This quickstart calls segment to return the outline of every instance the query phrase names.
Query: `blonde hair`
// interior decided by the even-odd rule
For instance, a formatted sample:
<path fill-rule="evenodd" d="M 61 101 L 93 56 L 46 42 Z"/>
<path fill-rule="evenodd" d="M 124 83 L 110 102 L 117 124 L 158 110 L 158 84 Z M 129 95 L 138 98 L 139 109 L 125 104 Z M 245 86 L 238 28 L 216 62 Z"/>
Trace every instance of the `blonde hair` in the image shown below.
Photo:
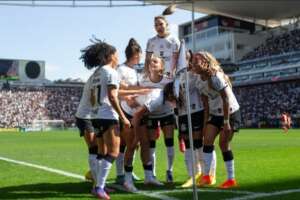
<path fill-rule="evenodd" d="M 148 66 L 145 66 L 144 69 L 144 77 L 148 77 L 150 74 L 149 65 L 151 64 L 151 60 L 154 59 L 159 59 L 161 64 L 162 69 L 160 70 L 160 74 L 158 75 L 162 76 L 164 74 L 165 68 L 165 62 L 163 58 L 155 54 L 152 54 L 150 59 L 149 60 Z"/>
<path fill-rule="evenodd" d="M 211 53 L 205 51 L 201 51 L 196 53 L 195 52 L 195 56 L 199 55 L 203 57 L 206 61 L 207 63 L 208 64 L 204 66 L 197 63 L 196 62 L 196 66 L 201 68 L 201 70 L 207 74 L 210 77 L 214 75 L 218 72 L 220 72 L 222 73 L 225 80 L 231 88 L 232 86 L 231 82 L 229 78 L 224 72 L 220 65 L 220 64 L 217 60 Z"/>

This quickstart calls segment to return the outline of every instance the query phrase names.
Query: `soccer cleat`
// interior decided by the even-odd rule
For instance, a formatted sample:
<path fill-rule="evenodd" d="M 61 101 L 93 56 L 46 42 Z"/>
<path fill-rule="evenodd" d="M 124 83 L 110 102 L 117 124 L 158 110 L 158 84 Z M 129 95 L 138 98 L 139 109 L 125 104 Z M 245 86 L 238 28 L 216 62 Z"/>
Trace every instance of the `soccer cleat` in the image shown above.
<path fill-rule="evenodd" d="M 134 193 L 138 192 L 138 190 L 134 185 L 133 183 L 128 182 L 124 182 L 124 185 L 123 185 L 126 191 L 129 192 Z"/>
<path fill-rule="evenodd" d="M 125 175 L 118 175 L 115 180 L 115 183 L 121 185 L 123 185 L 125 181 Z"/>
<path fill-rule="evenodd" d="M 133 181 L 140 181 L 141 180 L 133 171 L 132 173 L 132 177 Z"/>
<path fill-rule="evenodd" d="M 185 183 L 181 185 L 181 188 L 189 188 L 193 186 L 193 182 L 192 177 L 188 179 Z M 203 174 L 199 173 L 195 175 L 195 180 L 197 186 L 200 181 L 202 177 L 202 175 Z"/>
<path fill-rule="evenodd" d="M 92 189 L 92 194 L 98 198 L 99 199 L 110 200 L 110 196 L 105 192 L 105 190 L 98 187 L 96 187 Z"/>
<path fill-rule="evenodd" d="M 216 182 L 215 178 L 213 176 L 205 175 L 206 176 L 202 176 L 202 177 L 199 181 L 197 185 L 197 186 L 201 187 L 206 186 L 214 185 Z"/>
<path fill-rule="evenodd" d="M 85 178 L 86 180 L 94 182 L 94 180 L 92 176 L 92 175 L 90 170 L 85 173 Z"/>
<path fill-rule="evenodd" d="M 173 183 L 173 175 L 172 171 L 168 170 L 166 172 L 166 182 L 169 183 Z"/>
<path fill-rule="evenodd" d="M 181 137 L 179 140 L 179 148 L 180 152 L 184 153 L 186 150 L 185 143 L 183 139 Z"/>
<path fill-rule="evenodd" d="M 238 186 L 236 180 L 234 179 L 229 179 L 227 180 L 222 184 L 218 187 L 221 189 L 227 189 L 231 188 L 236 187 Z"/>
<path fill-rule="evenodd" d="M 144 180 L 144 184 L 147 185 L 159 186 L 163 186 L 164 184 L 158 181 L 155 177 L 150 177 L 152 178 L 146 179 Z"/>

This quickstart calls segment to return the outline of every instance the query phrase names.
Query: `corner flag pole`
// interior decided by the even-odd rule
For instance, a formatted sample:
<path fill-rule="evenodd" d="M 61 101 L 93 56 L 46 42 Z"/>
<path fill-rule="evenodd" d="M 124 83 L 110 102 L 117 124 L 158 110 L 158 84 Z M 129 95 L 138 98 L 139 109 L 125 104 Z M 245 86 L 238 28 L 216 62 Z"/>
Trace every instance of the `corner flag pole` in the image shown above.
<path fill-rule="evenodd" d="M 188 123 L 189 139 L 191 151 L 192 170 L 193 190 L 193 200 L 198 200 L 197 190 L 195 176 L 196 174 L 195 169 L 195 165 L 196 161 L 195 160 L 195 156 L 193 140 L 192 131 L 191 114 L 190 105 L 189 84 L 188 67 L 187 69 L 188 64 L 186 61 L 186 51 L 185 44 L 184 40 L 181 40 L 180 48 L 177 63 L 176 74 L 174 82 L 175 91 L 175 95 L 178 99 L 180 93 L 180 80 L 185 79 L 184 88 L 181 88 L 181 89 L 185 90 L 186 110 L 187 111 Z"/>
<path fill-rule="evenodd" d="M 185 91 L 186 96 L 187 106 L 186 104 L 188 121 L 189 133 L 189 138 L 191 151 L 192 157 L 192 169 L 193 191 L 193 200 L 198 200 L 198 195 L 195 177 L 196 172 L 195 167 L 195 162 L 196 164 L 195 157 L 194 146 L 193 142 L 192 127 L 190 103 L 189 86 L 189 78 L 187 69 L 186 67 L 185 74 L 186 79 L 185 82 L 185 86 L 186 93 Z M 195 12 L 194 7 L 194 0 L 192 0 L 192 22 L 191 26 L 192 36 L 192 51 L 195 52 L 195 41 L 194 24 L 195 20 L 194 13 Z"/>

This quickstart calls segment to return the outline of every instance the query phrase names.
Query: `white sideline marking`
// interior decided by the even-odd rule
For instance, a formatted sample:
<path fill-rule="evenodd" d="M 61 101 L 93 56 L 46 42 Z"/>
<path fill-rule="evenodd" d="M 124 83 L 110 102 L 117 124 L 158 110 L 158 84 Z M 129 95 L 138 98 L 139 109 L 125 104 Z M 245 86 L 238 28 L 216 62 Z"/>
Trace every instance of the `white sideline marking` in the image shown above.
<path fill-rule="evenodd" d="M 27 162 L 15 160 L 3 157 L 0 156 L 0 160 L 1 160 L 12 163 L 30 167 L 35 168 L 49 172 L 55 173 L 61 175 L 78 179 L 82 180 L 86 180 L 84 176 L 68 172 L 61 170 L 56 169 L 47 167 L 45 166 L 33 164 Z M 175 198 L 163 195 L 157 194 L 152 191 L 150 192 L 142 191 L 137 192 L 137 194 L 139 194 L 150 197 L 163 200 L 180 200 Z M 123 189 L 122 186 L 118 186 L 114 184 L 111 186 L 113 186 L 118 189 L 124 191 L 124 187 Z"/>
<path fill-rule="evenodd" d="M 300 192 L 300 189 L 291 189 L 289 190 L 284 190 L 275 192 L 267 193 L 260 193 L 249 195 L 243 197 L 239 197 L 227 199 L 228 200 L 248 200 L 264 197 L 278 196 L 292 193 L 296 193 Z"/>
<path fill-rule="evenodd" d="M 197 189 L 197 191 L 209 192 L 226 193 L 243 194 L 247 194 L 246 196 L 227 199 L 225 200 L 249 200 L 258 198 L 263 197 L 279 196 L 281 195 L 300 192 L 300 189 L 292 189 L 279 191 L 268 193 L 259 193 L 247 191 L 222 190 L 214 189 Z M 84 176 L 52 168 L 47 167 L 45 166 L 28 163 L 29 162 L 19 161 L 3 157 L 0 156 L 0 160 L 30 167 L 61 175 L 78 179 L 82 180 L 86 180 Z M 141 190 L 136 193 L 138 194 L 158 199 L 165 200 L 179 200 L 179 199 L 172 197 L 167 196 L 162 194 L 175 193 L 187 191 L 188 192 L 193 190 L 191 189 L 174 189 L 176 190 L 154 191 L 143 191 Z M 123 187 L 118 185 L 112 184 L 113 187 L 120 190 L 125 191 Z"/>
<path fill-rule="evenodd" d="M 85 180 L 85 178 L 84 176 L 72 173 L 61 170 L 56 169 L 47 167 L 45 166 L 33 164 L 27 162 L 19 161 L 3 157 L 0 156 L 0 160 L 2 160 L 8 162 L 13 163 L 30 167 L 35 168 L 49 172 L 50 172 L 65 176 L 79 179 L 81 180 Z"/>
<path fill-rule="evenodd" d="M 140 194 L 146 196 L 155 198 L 163 200 L 179 200 L 179 199 L 172 197 L 163 195 L 162 196 L 160 192 L 154 191 L 146 191 L 140 190 L 135 194 Z M 127 192 L 126 191 L 122 186 L 115 184 L 109 184 L 109 188 L 110 187 L 123 191 Z"/>
<path fill-rule="evenodd" d="M 246 194 L 244 195 L 249 194 L 247 195 L 262 194 L 260 193 L 253 192 L 247 191 L 241 191 L 229 190 L 213 189 L 205 189 L 197 188 L 197 193 L 198 191 L 200 192 L 217 193 L 225 193 L 242 194 Z M 188 189 L 179 189 L 171 190 L 161 191 L 155 192 L 158 194 L 176 193 L 183 192 L 191 192 L 194 190 L 190 188 Z"/>

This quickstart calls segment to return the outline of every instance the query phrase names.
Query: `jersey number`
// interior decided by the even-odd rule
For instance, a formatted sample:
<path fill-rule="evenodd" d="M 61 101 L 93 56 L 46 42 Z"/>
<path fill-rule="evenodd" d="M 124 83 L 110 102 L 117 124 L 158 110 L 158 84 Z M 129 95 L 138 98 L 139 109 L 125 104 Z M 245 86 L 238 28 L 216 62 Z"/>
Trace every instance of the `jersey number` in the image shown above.
<path fill-rule="evenodd" d="M 101 98 L 101 85 L 98 85 L 92 89 L 91 90 L 91 103 L 93 107 L 96 106 L 97 103 L 99 107 L 100 106 L 102 105 Z"/>

